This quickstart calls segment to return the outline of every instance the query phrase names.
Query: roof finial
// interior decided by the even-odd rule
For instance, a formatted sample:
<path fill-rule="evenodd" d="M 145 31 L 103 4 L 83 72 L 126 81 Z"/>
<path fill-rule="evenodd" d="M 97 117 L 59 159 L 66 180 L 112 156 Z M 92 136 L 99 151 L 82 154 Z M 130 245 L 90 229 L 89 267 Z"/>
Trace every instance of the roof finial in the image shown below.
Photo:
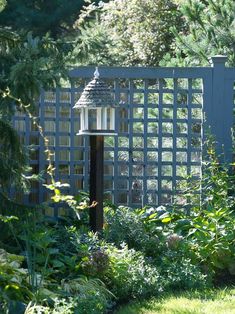
<path fill-rule="evenodd" d="M 96 67 L 96 69 L 94 73 L 94 77 L 95 79 L 99 79 L 100 73 L 99 75 L 98 67 Z"/>

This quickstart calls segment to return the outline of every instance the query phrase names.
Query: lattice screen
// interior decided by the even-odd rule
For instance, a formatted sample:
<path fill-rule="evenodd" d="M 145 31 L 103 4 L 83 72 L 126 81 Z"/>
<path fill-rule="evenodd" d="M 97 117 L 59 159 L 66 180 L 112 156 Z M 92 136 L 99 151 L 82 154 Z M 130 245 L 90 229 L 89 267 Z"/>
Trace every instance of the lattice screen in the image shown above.
<path fill-rule="evenodd" d="M 117 137 L 105 137 L 105 154 L 104 181 L 106 198 L 117 204 L 127 204 L 131 206 L 154 205 L 172 203 L 173 199 L 179 203 L 185 203 L 184 195 L 180 194 L 180 187 L 186 175 L 200 176 L 202 152 L 202 130 L 203 82 L 202 78 L 161 78 L 155 79 L 132 79 L 114 78 L 107 81 L 113 93 L 115 101 L 121 105 L 117 117 L 119 132 Z M 39 112 L 40 122 L 49 141 L 51 150 L 55 153 L 54 162 L 56 169 L 56 180 L 69 183 L 71 187 L 69 193 L 76 194 L 81 190 L 89 190 L 89 138 L 75 135 L 79 129 L 79 113 L 72 108 L 89 79 L 75 79 L 71 88 L 64 88 L 42 93 L 39 105 Z M 31 154 L 31 165 L 34 173 L 44 172 L 47 166 L 44 154 L 44 145 L 43 140 L 39 138 L 38 132 L 28 118 L 20 114 L 13 119 L 16 128 L 22 136 L 22 139 L 26 145 L 33 145 L 34 149 Z M 28 202 L 42 202 L 50 200 L 50 194 L 41 184 L 35 183 L 29 196 Z M 46 174 L 44 173 L 43 178 L 48 181 Z"/>
<path fill-rule="evenodd" d="M 192 174 L 200 177 L 201 165 L 202 126 L 202 80 L 188 79 L 159 79 L 157 80 L 129 80 L 124 83 L 116 81 L 115 93 L 117 101 L 121 101 L 119 137 L 115 139 L 115 147 L 119 147 L 114 155 L 114 169 L 110 168 L 110 175 L 113 169 L 115 176 L 114 185 L 114 199 L 116 203 L 120 203 L 139 206 L 145 204 L 153 205 L 171 203 L 175 194 L 179 195 L 180 183 L 186 176 Z M 178 202 L 184 202 L 183 194 L 178 197 Z"/>

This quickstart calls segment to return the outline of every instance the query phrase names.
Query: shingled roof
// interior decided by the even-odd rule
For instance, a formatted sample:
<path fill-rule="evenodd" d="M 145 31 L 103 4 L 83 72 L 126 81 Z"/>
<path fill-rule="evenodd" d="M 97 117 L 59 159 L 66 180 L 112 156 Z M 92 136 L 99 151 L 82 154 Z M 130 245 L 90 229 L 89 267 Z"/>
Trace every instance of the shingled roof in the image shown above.
<path fill-rule="evenodd" d="M 111 95 L 111 91 L 107 84 L 104 81 L 100 80 L 98 70 L 95 70 L 98 72 L 95 72 L 95 76 L 92 81 L 89 82 L 84 89 L 81 95 L 81 96 L 73 108 L 90 107 L 115 107 L 114 100 Z"/>

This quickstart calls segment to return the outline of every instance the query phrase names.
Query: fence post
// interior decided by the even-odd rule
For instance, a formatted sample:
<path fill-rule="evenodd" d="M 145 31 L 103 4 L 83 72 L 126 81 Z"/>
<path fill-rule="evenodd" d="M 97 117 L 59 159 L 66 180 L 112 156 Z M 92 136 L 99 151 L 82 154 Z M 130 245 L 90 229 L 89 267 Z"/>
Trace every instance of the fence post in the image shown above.
<path fill-rule="evenodd" d="M 226 76 L 225 74 L 226 70 L 225 63 L 227 60 L 227 56 L 218 55 L 211 57 L 213 70 L 212 77 L 212 97 L 210 107 L 210 112 L 211 116 L 209 120 L 212 134 L 215 136 L 217 152 L 219 154 L 224 153 L 224 162 L 231 162 L 232 158 L 232 137 L 233 115 L 233 102 L 230 96 L 231 94 L 226 87 Z"/>

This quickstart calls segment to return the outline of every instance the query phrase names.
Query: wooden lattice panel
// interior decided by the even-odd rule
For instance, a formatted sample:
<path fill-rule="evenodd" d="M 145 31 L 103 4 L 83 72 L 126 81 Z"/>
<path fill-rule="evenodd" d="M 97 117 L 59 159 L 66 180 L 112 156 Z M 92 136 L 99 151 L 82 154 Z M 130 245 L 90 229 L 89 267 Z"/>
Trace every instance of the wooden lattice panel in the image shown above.
<path fill-rule="evenodd" d="M 183 205 L 186 201 L 181 189 L 186 177 L 190 175 L 195 179 L 201 177 L 202 146 L 208 124 L 213 125 L 215 114 L 212 101 L 216 102 L 216 89 L 214 93 L 215 79 L 212 75 L 214 68 L 192 68 L 188 69 L 176 68 L 151 69 L 143 68 L 100 68 L 100 74 L 109 85 L 115 101 L 119 106 L 116 122 L 118 127 L 118 136 L 105 138 L 104 167 L 104 185 L 106 198 L 117 204 L 121 204 L 138 207 L 148 204 L 154 206 L 176 202 Z M 75 195 L 81 190 L 89 191 L 89 136 L 76 136 L 80 126 L 79 112 L 73 109 L 83 89 L 92 77 L 94 69 L 85 67 L 71 72 L 71 86 L 67 88 L 58 88 L 53 91 L 42 92 L 38 109 L 39 121 L 49 142 L 50 148 L 54 154 L 53 161 L 56 168 L 55 178 L 57 181 L 69 183 L 71 187 L 66 192 Z M 41 172 L 46 183 L 49 179 L 45 172 L 48 164 L 44 154 L 44 143 L 37 130 L 28 117 L 18 113 L 14 118 L 14 125 L 20 134 L 25 145 L 33 145 L 34 149 L 30 154 L 32 171 L 36 173 Z M 32 187 L 31 194 L 25 197 L 24 201 L 39 203 L 50 200 L 50 193 L 41 184 L 35 183 Z M 225 101 L 234 105 L 234 73 L 229 71 L 230 98 Z M 222 137 L 229 129 L 226 125 L 213 129 Z M 56 209 L 55 215 L 62 214 Z M 219 68 L 215 68 L 215 73 L 219 72 Z M 207 119 L 205 124 L 205 114 Z"/>

